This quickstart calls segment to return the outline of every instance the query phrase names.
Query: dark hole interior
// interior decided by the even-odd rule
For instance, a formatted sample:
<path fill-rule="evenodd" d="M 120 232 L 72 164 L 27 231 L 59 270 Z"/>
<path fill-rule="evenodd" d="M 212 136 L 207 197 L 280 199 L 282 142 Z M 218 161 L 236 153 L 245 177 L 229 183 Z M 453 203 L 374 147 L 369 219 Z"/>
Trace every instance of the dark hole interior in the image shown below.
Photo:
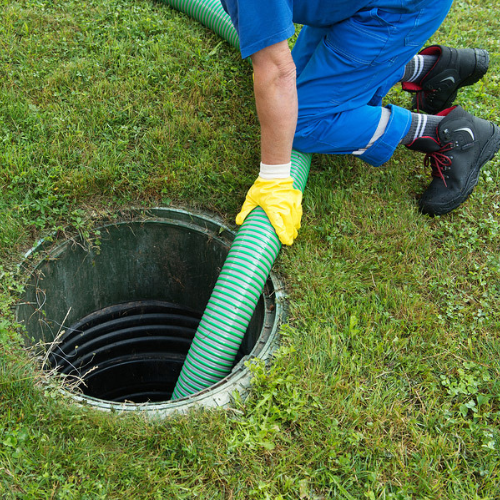
<path fill-rule="evenodd" d="M 33 250 L 34 263 L 41 256 L 29 276 L 22 299 L 16 308 L 16 319 L 24 326 L 27 345 L 38 346 L 48 368 L 54 369 L 62 375 L 69 392 L 108 402 L 155 403 L 169 401 L 202 315 L 205 310 L 229 250 L 233 235 L 211 220 L 177 210 L 161 209 L 154 213 L 160 218 L 154 220 L 121 222 L 100 226 L 100 246 L 92 247 L 79 240 L 67 240 L 53 247 L 49 241 Z M 252 353 L 257 356 L 272 332 L 276 314 L 265 304 L 274 302 L 273 282 L 269 279 L 259 299 L 234 364 Z M 51 347 L 46 358 L 46 346 Z"/>
<path fill-rule="evenodd" d="M 130 402 L 137 403 L 166 401 L 170 399 L 178 377 L 201 318 L 201 313 L 185 307 L 162 301 L 150 300 L 123 303 L 102 309 L 85 317 L 67 329 L 50 351 L 48 368 L 57 370 L 65 378 L 65 382 L 88 396 L 114 402 Z M 243 356 L 240 352 L 235 363 Z"/>

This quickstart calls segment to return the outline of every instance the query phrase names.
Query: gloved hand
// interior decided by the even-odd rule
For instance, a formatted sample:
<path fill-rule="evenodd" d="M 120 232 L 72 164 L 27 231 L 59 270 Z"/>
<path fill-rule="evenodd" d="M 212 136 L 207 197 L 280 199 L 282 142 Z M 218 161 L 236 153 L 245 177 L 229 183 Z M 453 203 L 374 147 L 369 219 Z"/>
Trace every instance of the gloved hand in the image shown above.
<path fill-rule="evenodd" d="M 264 179 L 259 176 L 252 186 L 249 190 L 245 201 L 240 212 L 236 218 L 236 224 L 241 225 L 247 216 L 256 206 L 260 206 L 264 210 L 276 232 L 282 244 L 287 245 L 291 245 L 298 234 L 302 212 L 301 202 L 302 200 L 302 191 L 293 188 L 293 180 L 291 177 L 280 179 Z"/>

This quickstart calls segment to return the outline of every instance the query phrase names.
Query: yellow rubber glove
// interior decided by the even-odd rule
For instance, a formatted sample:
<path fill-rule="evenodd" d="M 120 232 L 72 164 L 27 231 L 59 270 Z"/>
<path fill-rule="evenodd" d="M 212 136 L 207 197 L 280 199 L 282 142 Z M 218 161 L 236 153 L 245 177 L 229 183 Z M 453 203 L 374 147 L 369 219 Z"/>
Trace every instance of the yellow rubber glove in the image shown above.
<path fill-rule="evenodd" d="M 248 192 L 244 203 L 240 212 L 236 218 L 236 224 L 241 225 L 247 216 L 256 206 L 260 206 L 264 210 L 276 232 L 276 233 L 282 244 L 287 245 L 291 245 L 298 234 L 302 213 L 301 200 L 302 202 L 302 191 L 293 188 L 293 180 L 291 177 L 280 179 L 263 179 L 259 176 Z"/>

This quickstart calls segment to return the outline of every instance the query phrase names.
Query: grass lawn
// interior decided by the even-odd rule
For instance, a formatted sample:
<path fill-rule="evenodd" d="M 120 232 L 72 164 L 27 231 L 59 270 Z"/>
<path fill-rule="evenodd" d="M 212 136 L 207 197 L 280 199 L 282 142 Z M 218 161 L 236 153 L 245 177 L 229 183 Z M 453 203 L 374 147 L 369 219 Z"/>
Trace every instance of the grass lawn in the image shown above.
<path fill-rule="evenodd" d="M 159 3 L 143 0 L 2 0 L 0 4 L 0 491 L 1 499 L 330 499 L 500 499 L 500 161 L 497 157 L 482 170 L 480 182 L 470 199 L 454 213 L 433 219 L 418 214 L 415 199 L 430 181 L 430 172 L 422 167 L 422 156 L 401 149 L 385 167 L 375 170 L 353 157 L 314 156 L 304 200 L 303 226 L 294 246 L 282 250 L 274 268 L 286 279 L 290 312 L 287 325 L 282 328 L 282 344 L 269 371 L 257 365 L 251 397 L 228 410 L 201 411 L 160 422 L 86 410 L 63 401 L 22 347 L 12 311 L 23 285 L 16 266 L 38 239 L 52 234 L 89 236 L 98 219 L 126 207 L 172 206 L 203 210 L 222 216 L 230 226 L 258 170 L 259 135 L 251 88 L 251 69 L 228 44 L 191 19 Z M 431 41 L 459 47 L 481 47 L 490 51 L 490 71 L 480 83 L 459 92 L 460 105 L 477 115 L 500 123 L 500 25 L 494 0 L 456 0 L 448 19 Z M 407 107 L 411 98 L 396 87 L 387 99 Z"/>

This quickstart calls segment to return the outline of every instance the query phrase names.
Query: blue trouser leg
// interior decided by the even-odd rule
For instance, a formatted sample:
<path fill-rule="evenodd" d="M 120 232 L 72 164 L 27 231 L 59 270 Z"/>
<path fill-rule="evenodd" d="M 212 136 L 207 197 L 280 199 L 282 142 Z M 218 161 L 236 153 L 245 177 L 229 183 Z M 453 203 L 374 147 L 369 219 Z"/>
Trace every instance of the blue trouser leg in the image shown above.
<path fill-rule="evenodd" d="M 382 99 L 393 85 L 401 79 L 405 66 L 441 24 L 449 10 L 452 0 L 430 0 L 426 2 L 406 0 L 374 0 L 367 9 L 326 29 L 304 27 L 292 52 L 297 68 L 297 84 L 299 104 L 299 115 L 294 143 L 294 148 L 300 151 L 333 154 L 348 154 L 366 147 L 376 130 L 380 120 Z M 391 117 L 383 135 L 360 157 L 372 165 L 381 165 L 391 157 L 396 147 L 407 132 L 411 121 L 411 113 L 403 108 L 390 106 Z"/>

